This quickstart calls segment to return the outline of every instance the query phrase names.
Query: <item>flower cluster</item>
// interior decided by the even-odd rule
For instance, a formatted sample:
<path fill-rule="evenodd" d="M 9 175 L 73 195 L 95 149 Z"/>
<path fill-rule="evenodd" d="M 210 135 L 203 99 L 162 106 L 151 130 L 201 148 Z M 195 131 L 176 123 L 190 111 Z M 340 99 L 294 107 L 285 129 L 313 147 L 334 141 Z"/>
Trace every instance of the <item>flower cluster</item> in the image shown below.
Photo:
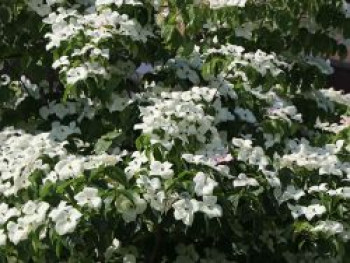
<path fill-rule="evenodd" d="M 103 8 L 104 5 L 114 2 L 96 2 L 96 11 L 81 14 L 72 8 L 65 9 L 61 7 L 55 12 L 50 13 L 43 21 L 51 26 L 52 31 L 44 36 L 50 40 L 46 46 L 46 50 L 59 49 L 66 46 L 65 52 L 60 55 L 51 66 L 55 69 L 59 69 L 59 72 L 64 75 L 67 84 L 74 84 L 80 81 L 85 81 L 88 77 L 99 76 L 107 79 L 118 69 L 112 66 L 106 67 L 106 63 L 110 58 L 110 49 L 104 44 L 108 41 L 114 41 L 117 36 L 124 37 L 128 37 L 133 41 L 137 41 L 146 42 L 148 37 L 154 36 L 151 31 L 143 28 L 137 21 L 129 18 L 127 14 L 122 14 L 109 8 Z M 71 47 L 70 42 L 77 43 Z"/>
<path fill-rule="evenodd" d="M 245 0 L 210 0 L 210 7 L 213 8 L 219 8 L 231 6 L 244 7 L 247 1 Z"/>

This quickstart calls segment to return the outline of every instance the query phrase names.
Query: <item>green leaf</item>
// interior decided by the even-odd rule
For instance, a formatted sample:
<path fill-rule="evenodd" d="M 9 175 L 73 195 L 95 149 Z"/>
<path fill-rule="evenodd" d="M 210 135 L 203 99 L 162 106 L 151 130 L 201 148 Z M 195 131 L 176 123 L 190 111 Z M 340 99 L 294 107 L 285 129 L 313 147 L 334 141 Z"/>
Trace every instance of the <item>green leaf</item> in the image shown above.
<path fill-rule="evenodd" d="M 123 185 L 125 186 L 128 185 L 127 177 L 126 176 L 123 170 L 118 167 L 114 167 L 116 166 L 112 167 L 106 167 L 106 175 L 112 179 L 116 180 L 117 181 Z"/>
<path fill-rule="evenodd" d="M 151 143 L 150 142 L 150 137 L 147 135 L 143 134 L 137 138 L 135 143 L 136 145 L 137 150 L 140 151 L 143 149 L 145 149 L 149 147 Z"/>
<path fill-rule="evenodd" d="M 121 136 L 122 132 L 119 130 L 115 130 L 113 131 L 108 133 L 102 136 L 96 143 L 94 149 L 97 154 L 103 153 L 107 151 L 111 146 L 113 144 L 113 140 L 120 136 Z"/>

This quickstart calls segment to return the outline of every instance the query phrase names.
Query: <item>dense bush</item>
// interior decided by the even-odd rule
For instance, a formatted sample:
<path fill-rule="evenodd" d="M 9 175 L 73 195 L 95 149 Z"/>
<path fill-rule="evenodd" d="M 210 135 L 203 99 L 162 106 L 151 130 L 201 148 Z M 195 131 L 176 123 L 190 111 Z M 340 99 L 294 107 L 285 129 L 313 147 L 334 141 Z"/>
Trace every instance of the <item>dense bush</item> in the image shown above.
<path fill-rule="evenodd" d="M 350 7 L 340 0 L 44 0 L 8 0 L 0 2 L 0 262 L 339 262 L 349 261 L 350 217 L 350 96 L 327 87 L 327 77 L 334 72 L 328 60 L 331 56 L 345 57 L 350 37 Z"/>

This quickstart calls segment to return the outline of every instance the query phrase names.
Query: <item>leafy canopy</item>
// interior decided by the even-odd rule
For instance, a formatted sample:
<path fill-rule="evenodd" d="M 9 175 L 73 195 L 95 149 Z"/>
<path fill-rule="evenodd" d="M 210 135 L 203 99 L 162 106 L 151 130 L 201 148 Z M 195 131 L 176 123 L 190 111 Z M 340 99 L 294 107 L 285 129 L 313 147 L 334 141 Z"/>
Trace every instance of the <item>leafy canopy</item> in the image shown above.
<path fill-rule="evenodd" d="M 334 71 L 329 61 L 330 57 L 346 58 L 350 35 L 350 6 L 343 0 L 92 0 L 8 0 L 0 2 L 0 194 L 0 262 L 346 262 L 349 258 L 350 216 L 350 96 L 327 87 L 328 76 Z"/>

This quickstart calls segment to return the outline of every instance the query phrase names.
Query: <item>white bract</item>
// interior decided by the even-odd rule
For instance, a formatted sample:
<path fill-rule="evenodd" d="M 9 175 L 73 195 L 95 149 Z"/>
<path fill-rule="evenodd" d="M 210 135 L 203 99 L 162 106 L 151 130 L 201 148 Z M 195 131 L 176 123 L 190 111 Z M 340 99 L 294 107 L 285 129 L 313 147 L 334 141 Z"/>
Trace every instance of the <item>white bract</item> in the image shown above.
<path fill-rule="evenodd" d="M 20 215 L 20 211 L 16 208 L 15 207 L 11 208 L 9 208 L 9 205 L 5 203 L 1 203 L 0 206 L 0 225 L 2 225 L 6 223 L 10 218 L 15 217 Z"/>
<path fill-rule="evenodd" d="M 122 111 L 129 105 L 134 101 L 126 95 L 123 96 L 118 94 L 112 94 L 110 101 L 110 102 L 107 106 L 109 111 L 112 112 L 118 111 L 118 112 Z"/>
<path fill-rule="evenodd" d="M 255 187 L 260 185 L 256 179 L 247 177 L 247 175 L 242 173 L 238 175 L 237 180 L 236 178 L 233 182 L 233 186 L 236 187 L 242 187 L 251 186 Z"/>
<path fill-rule="evenodd" d="M 115 202 L 118 212 L 122 214 L 122 218 L 128 223 L 136 220 L 137 215 L 141 214 L 146 210 L 147 206 L 147 204 L 144 199 L 140 198 L 137 194 L 133 194 L 131 198 L 127 196 L 122 195 L 117 198 Z"/>
<path fill-rule="evenodd" d="M 77 158 L 74 156 L 69 156 L 69 157 L 58 162 L 55 166 L 55 171 L 57 174 L 60 180 L 65 180 L 67 179 L 76 177 L 80 175 L 83 171 L 83 164 L 84 160 L 81 158 Z"/>
<path fill-rule="evenodd" d="M 25 222 L 31 226 L 32 230 L 35 230 L 36 228 L 44 223 L 46 219 L 46 214 L 50 207 L 49 203 L 44 202 L 34 201 L 29 200 L 22 208 L 22 215 L 21 219 Z"/>
<path fill-rule="evenodd" d="M 28 238 L 28 235 L 30 230 L 30 226 L 27 224 L 20 218 L 17 223 L 10 221 L 7 225 L 8 237 L 10 241 L 16 245 L 21 241 L 22 241 Z"/>
<path fill-rule="evenodd" d="M 18 131 L 11 129 L 4 131 L 1 138 L 2 144 L 0 147 L 0 193 L 6 196 L 14 195 L 22 189 L 26 189 L 31 185 L 29 177 L 35 170 L 47 170 L 48 167 L 39 158 L 45 154 L 51 157 L 64 155 L 65 151 L 62 144 L 55 142 L 50 139 L 50 133 L 41 133 L 37 135 L 26 134 L 22 131 Z"/>
<path fill-rule="evenodd" d="M 279 159 L 281 167 L 288 167 L 292 168 L 296 166 L 304 167 L 309 170 L 318 170 L 320 175 L 333 175 L 337 176 L 342 177 L 344 172 L 346 172 L 349 166 L 349 163 L 341 163 L 337 157 L 337 153 L 341 151 L 341 150 L 345 141 L 339 140 L 334 144 L 327 144 L 324 148 L 312 147 L 308 141 L 303 138 L 300 142 L 296 141 L 289 141 L 289 147 L 293 153 L 284 155 Z"/>
<path fill-rule="evenodd" d="M 210 7 L 213 8 L 220 8 L 228 6 L 232 6 L 243 7 L 245 6 L 247 0 L 210 0 Z"/>
<path fill-rule="evenodd" d="M 200 205 L 198 201 L 194 199 L 184 198 L 175 202 L 172 206 L 174 209 L 174 216 L 176 220 L 181 220 L 184 224 L 189 226 L 192 225 L 194 218 L 194 214 L 199 211 L 200 207 Z"/>
<path fill-rule="evenodd" d="M 200 210 L 204 213 L 210 218 L 219 217 L 221 217 L 223 212 L 222 213 L 222 208 L 221 206 L 217 204 L 217 197 L 215 196 L 203 196 L 203 201 L 204 202 L 200 203 Z"/>
<path fill-rule="evenodd" d="M 275 194 L 276 198 L 280 204 L 284 202 L 292 199 L 297 201 L 298 200 L 303 196 L 305 195 L 305 192 L 303 190 L 295 188 L 295 186 L 293 185 L 288 185 L 286 189 L 285 189 L 283 193 L 282 194 L 280 189 L 275 189 Z"/>
<path fill-rule="evenodd" d="M 61 201 L 58 207 L 54 209 L 50 212 L 49 216 L 55 224 L 55 229 L 59 235 L 64 235 L 73 232 L 78 224 L 80 219 L 82 215 L 79 211 L 65 202 Z"/>
<path fill-rule="evenodd" d="M 342 233 L 344 231 L 344 227 L 343 224 L 340 223 L 335 221 L 327 220 L 325 221 L 320 221 L 313 229 L 313 231 L 318 232 L 322 232 L 327 234 L 328 235 L 334 235 Z"/>
<path fill-rule="evenodd" d="M 200 172 L 196 174 L 196 175 L 193 179 L 193 180 L 195 184 L 195 191 L 198 196 L 203 196 L 212 195 L 214 189 L 218 184 L 217 182 L 209 177 L 210 176 L 203 173 L 204 172 Z"/>
<path fill-rule="evenodd" d="M 6 245 L 7 239 L 7 238 L 6 234 L 5 234 L 3 229 L 0 229 L 0 246 L 2 246 Z"/>
<path fill-rule="evenodd" d="M 288 204 L 288 206 L 291 211 L 292 215 L 294 218 L 298 218 L 302 216 L 305 216 L 307 220 L 311 220 L 316 216 L 320 216 L 324 214 L 327 210 L 326 209 L 323 205 L 317 204 L 306 206 L 295 205 L 295 206 Z"/>
<path fill-rule="evenodd" d="M 164 179 L 170 179 L 174 174 L 174 172 L 171 167 L 172 167 L 172 164 L 168 162 L 160 163 L 162 162 L 156 161 L 152 161 L 150 165 L 150 173 L 148 173 L 152 176 L 159 176 L 163 178 Z"/>
<path fill-rule="evenodd" d="M 210 141 L 220 141 L 218 132 L 215 127 L 213 127 L 214 116 L 206 115 L 203 109 L 203 105 L 197 102 L 208 100 L 214 97 L 214 93 L 207 88 L 199 88 L 194 87 L 188 94 L 189 98 L 185 97 L 179 92 L 162 92 L 159 97 L 152 98 L 153 105 L 145 107 L 140 107 L 142 119 L 142 123 L 135 125 L 135 129 L 140 129 L 145 134 L 151 136 L 151 144 L 160 143 L 169 150 L 174 144 L 176 139 L 178 139 L 184 144 L 188 144 L 190 139 L 191 138 L 195 138 L 199 143 L 203 144 Z M 162 133 L 165 135 L 158 135 Z M 204 91 L 200 93 L 199 91 Z"/>
<path fill-rule="evenodd" d="M 85 187 L 82 191 L 75 195 L 74 198 L 77 202 L 78 205 L 81 206 L 87 205 L 89 207 L 95 209 L 97 209 L 101 207 L 102 201 L 101 197 L 98 196 L 98 189 L 90 187 Z"/>

